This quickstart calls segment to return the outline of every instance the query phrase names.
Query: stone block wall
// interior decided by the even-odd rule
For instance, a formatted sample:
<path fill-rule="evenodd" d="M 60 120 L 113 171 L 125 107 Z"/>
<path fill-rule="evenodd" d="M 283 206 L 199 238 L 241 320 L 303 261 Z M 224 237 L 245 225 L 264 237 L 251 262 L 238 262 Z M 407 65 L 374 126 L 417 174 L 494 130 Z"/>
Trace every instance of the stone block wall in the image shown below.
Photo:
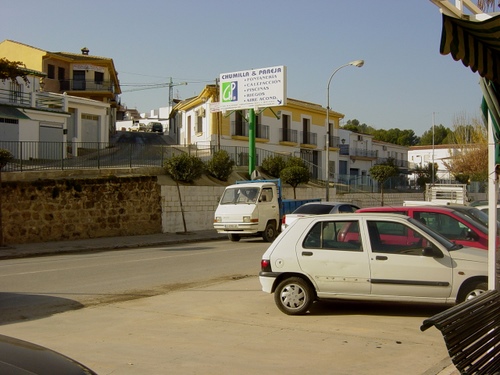
<path fill-rule="evenodd" d="M 145 177 L 112 177 L 106 178 L 18 181 L 2 182 L 1 201 L 4 244 L 29 243 L 104 237 L 160 233 L 162 229 L 161 222 L 160 188 L 154 175 Z"/>

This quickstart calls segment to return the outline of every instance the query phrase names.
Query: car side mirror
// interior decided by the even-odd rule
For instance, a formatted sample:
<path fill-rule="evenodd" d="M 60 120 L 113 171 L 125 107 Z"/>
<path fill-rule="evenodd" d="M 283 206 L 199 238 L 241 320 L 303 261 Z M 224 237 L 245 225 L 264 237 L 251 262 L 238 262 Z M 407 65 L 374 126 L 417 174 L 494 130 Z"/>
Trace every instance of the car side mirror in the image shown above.
<path fill-rule="evenodd" d="M 423 256 L 437 258 L 443 258 L 444 256 L 444 254 L 438 249 L 436 249 L 430 246 L 423 248 L 422 253 Z"/>

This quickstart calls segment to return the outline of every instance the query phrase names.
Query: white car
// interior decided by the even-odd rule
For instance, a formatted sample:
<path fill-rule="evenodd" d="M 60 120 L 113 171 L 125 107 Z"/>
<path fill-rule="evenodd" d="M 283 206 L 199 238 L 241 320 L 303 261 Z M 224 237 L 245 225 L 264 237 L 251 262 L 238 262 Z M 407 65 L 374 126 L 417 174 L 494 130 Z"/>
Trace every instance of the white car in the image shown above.
<path fill-rule="evenodd" d="M 487 290 L 487 274 L 488 252 L 481 249 L 456 245 L 416 220 L 403 215 L 376 213 L 353 213 L 310 216 L 298 218 L 275 240 L 263 255 L 259 277 L 263 292 L 274 293 L 275 304 L 283 312 L 290 315 L 305 314 L 315 300 L 328 299 L 343 299 L 454 304 L 471 298 Z"/>

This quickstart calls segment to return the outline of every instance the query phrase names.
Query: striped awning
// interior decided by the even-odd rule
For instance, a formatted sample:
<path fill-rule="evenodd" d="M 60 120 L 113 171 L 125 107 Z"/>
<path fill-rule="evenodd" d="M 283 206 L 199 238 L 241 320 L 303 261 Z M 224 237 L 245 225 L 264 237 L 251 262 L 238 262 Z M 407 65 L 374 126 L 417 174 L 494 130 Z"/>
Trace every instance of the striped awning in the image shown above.
<path fill-rule="evenodd" d="M 477 72 L 483 77 L 500 85 L 500 16 L 496 16 L 482 22 L 465 20 L 448 16 L 443 13 L 443 23 L 440 49 L 440 53 L 444 55 L 451 54 L 456 61 L 461 61 L 465 66 L 470 67 L 472 71 Z"/>

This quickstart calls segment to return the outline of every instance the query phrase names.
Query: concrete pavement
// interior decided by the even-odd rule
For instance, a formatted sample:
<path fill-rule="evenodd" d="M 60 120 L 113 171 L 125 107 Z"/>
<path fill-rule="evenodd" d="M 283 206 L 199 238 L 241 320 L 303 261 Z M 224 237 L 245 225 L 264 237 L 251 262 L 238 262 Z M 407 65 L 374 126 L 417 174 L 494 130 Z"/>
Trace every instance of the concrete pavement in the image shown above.
<path fill-rule="evenodd" d="M 193 349 L 198 358 L 191 361 L 185 357 L 190 346 L 189 337 L 202 337 L 195 339 L 201 345 L 211 345 L 207 330 L 228 331 L 231 339 L 226 346 L 215 342 L 211 343 L 222 350 L 231 350 L 237 347 L 236 353 L 241 352 L 248 356 L 247 350 L 256 351 L 259 346 L 238 339 L 239 335 L 252 335 L 245 327 L 261 335 L 263 351 L 267 343 L 276 340 L 286 340 L 280 344 L 285 347 L 288 340 L 301 340 L 301 335 L 296 330 L 307 332 L 313 331 L 314 337 L 320 333 L 313 327 L 317 319 L 322 320 L 322 325 L 329 323 L 328 314 L 310 315 L 306 317 L 313 326 L 293 329 L 293 320 L 302 320 L 304 317 L 288 317 L 276 310 L 268 295 L 259 292 L 257 279 L 227 283 L 221 286 L 204 288 L 106 306 L 99 306 L 77 311 L 61 313 L 49 318 L 3 326 L 2 333 L 33 341 L 69 355 L 104 373 L 116 371 L 123 373 L 160 373 L 164 370 L 174 371 L 176 360 L 184 366 L 178 373 L 186 374 L 209 373 L 224 373 L 238 362 L 228 353 L 223 354 L 223 363 L 212 362 L 213 357 L 222 355 L 207 346 L 206 353 L 198 345 Z M 115 250 L 137 247 L 156 246 L 212 240 L 226 240 L 227 236 L 218 234 L 213 230 L 191 232 L 130 236 L 16 245 L 0 248 L 0 259 L 7 259 L 79 252 Z M 235 321 L 234 314 L 220 311 L 209 319 L 201 312 L 192 314 L 172 308 L 172 306 L 185 306 L 192 295 L 204 291 L 200 289 L 207 289 L 200 296 L 213 289 L 216 294 L 225 294 L 227 298 L 241 299 L 241 292 L 250 293 L 255 300 L 252 304 L 263 305 L 250 314 L 251 322 Z M 431 351 L 440 351 L 439 360 L 428 364 L 425 358 L 417 358 L 427 364 L 419 367 L 426 370 L 423 375 L 454 375 L 458 372 L 447 355 L 445 344 L 438 330 L 431 333 L 435 339 L 433 344 L 425 341 L 429 331 L 406 339 L 414 342 L 419 351 L 424 345 L 437 345 Z M 373 340 L 388 343 L 390 336 L 384 337 L 386 328 L 381 328 L 380 336 L 376 336 L 377 329 L 371 332 L 370 324 L 361 319 L 353 323 L 355 332 L 346 333 L 359 348 L 345 352 L 342 358 L 352 352 L 352 362 L 362 353 L 369 351 Z M 413 351 L 406 345 L 406 351 L 398 344 L 383 358 L 378 358 L 386 351 L 379 349 L 372 353 L 382 367 L 379 372 L 375 367 L 370 368 L 369 374 L 387 374 L 396 373 L 402 369 L 393 363 L 397 356 L 404 357 L 406 362 L 411 361 L 413 357 L 407 350 Z M 287 363 L 295 363 L 295 366 L 286 365 L 287 373 L 303 373 L 307 369 L 314 368 L 316 373 L 347 374 L 365 372 L 355 366 L 348 370 L 347 358 L 337 359 L 340 372 L 328 368 L 328 362 L 317 361 L 313 367 L 303 365 L 295 358 L 288 358 Z M 174 354 L 157 349 L 152 352 L 141 350 L 137 353 L 127 353 L 128 348 L 122 345 L 134 336 L 140 337 L 145 330 L 152 335 L 148 340 L 158 340 L 157 344 L 167 345 Z M 261 368 L 254 363 L 241 373 L 278 373 L 284 368 L 273 364 L 272 357 L 262 354 L 255 357 L 255 361 L 263 361 Z M 154 335 L 156 328 L 155 319 L 163 320 L 162 316 L 168 319 L 178 319 L 182 329 L 161 322 L 159 326 L 165 329 L 164 335 L 173 335 L 178 342 L 171 343 Z M 109 345 L 117 345 L 126 355 L 116 353 L 113 359 L 101 358 L 109 349 Z M 147 360 L 156 358 L 157 352 L 169 359 L 165 364 L 151 367 Z M 98 326 L 107 320 L 111 322 L 118 313 L 122 322 L 116 321 L 109 327 Z M 329 340 L 344 329 L 332 326 L 330 339 L 325 336 L 321 340 Z M 77 325 L 83 328 L 71 333 L 73 319 L 81 319 Z M 140 321 L 141 330 L 132 332 L 128 328 Z M 192 311 L 205 311 L 205 304 L 200 302 Z M 415 373 L 408 369 L 419 368 L 407 363 L 405 374 Z M 276 327 L 263 322 L 270 317 L 275 321 Z M 275 348 L 276 354 L 284 356 L 287 350 Z M 92 343 L 93 349 L 86 349 L 82 342 Z M 413 325 L 421 323 L 424 318 L 416 317 Z M 212 367 L 204 368 L 197 365 L 200 361 Z M 217 301 L 206 301 L 205 303 L 223 303 L 216 295 Z M 329 318 L 344 319 L 341 315 L 334 314 Z M 275 336 L 280 331 L 284 331 L 287 337 Z M 227 309 L 240 309 L 231 305 L 223 305 Z M 368 320 L 381 318 L 368 315 Z M 333 350 L 344 351 L 342 345 Z M 150 348 L 148 343 L 136 343 Z M 192 330 L 192 324 L 201 326 Z M 306 351 L 311 355 L 315 352 L 310 349 Z M 56 331 L 59 326 L 64 329 L 60 332 Z M 252 341 L 259 341 L 258 334 Z M 244 299 L 236 305 L 244 305 Z M 244 310 L 235 313 L 245 315 Z M 216 325 L 207 325 L 208 320 Z M 431 355 L 423 351 L 421 355 Z"/>

